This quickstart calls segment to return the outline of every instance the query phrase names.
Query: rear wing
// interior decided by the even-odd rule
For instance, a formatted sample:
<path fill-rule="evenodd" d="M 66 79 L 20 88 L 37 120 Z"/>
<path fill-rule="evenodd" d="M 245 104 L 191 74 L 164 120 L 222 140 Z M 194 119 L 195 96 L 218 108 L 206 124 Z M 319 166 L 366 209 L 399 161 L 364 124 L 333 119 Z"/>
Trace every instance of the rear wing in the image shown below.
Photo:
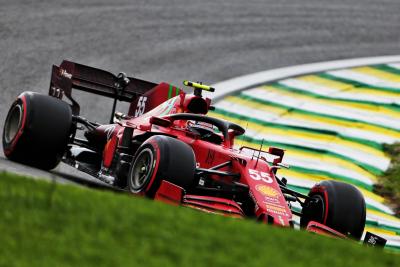
<path fill-rule="evenodd" d="M 158 85 L 158 84 L 142 80 L 136 78 L 128 77 L 123 73 L 118 74 L 117 76 L 109 72 L 99 69 L 65 60 L 59 66 L 53 65 L 52 70 L 49 92 L 49 95 L 61 99 L 65 96 L 72 102 L 72 113 L 79 116 L 80 106 L 72 97 L 72 89 L 76 89 L 87 92 L 107 97 L 114 99 L 113 109 L 111 115 L 111 122 L 113 118 L 117 101 L 122 101 L 131 103 Z"/>

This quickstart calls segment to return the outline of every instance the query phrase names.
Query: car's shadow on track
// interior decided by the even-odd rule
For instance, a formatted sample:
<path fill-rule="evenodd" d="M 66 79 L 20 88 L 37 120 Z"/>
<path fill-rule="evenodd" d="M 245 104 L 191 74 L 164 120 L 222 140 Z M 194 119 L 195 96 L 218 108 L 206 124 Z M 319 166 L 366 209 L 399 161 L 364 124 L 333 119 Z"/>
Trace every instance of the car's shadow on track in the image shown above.
<path fill-rule="evenodd" d="M 92 188 L 109 190 L 117 192 L 125 192 L 100 181 L 96 181 L 91 179 L 83 178 L 82 176 L 69 174 L 64 172 L 58 171 L 51 171 L 49 172 L 50 176 L 52 174 L 60 177 L 74 183 L 84 186 Z"/>
<path fill-rule="evenodd" d="M 6 172 L 15 173 L 24 176 L 31 177 L 37 179 L 41 179 L 49 181 L 56 182 L 64 184 L 77 184 L 79 185 L 97 189 L 108 190 L 116 192 L 124 192 L 124 191 L 113 187 L 84 173 L 78 171 L 72 167 L 62 163 L 55 169 L 51 171 L 46 171 L 21 164 L 11 161 L 6 158 L 2 155 L 0 155 L 0 172 L 4 171 Z"/>

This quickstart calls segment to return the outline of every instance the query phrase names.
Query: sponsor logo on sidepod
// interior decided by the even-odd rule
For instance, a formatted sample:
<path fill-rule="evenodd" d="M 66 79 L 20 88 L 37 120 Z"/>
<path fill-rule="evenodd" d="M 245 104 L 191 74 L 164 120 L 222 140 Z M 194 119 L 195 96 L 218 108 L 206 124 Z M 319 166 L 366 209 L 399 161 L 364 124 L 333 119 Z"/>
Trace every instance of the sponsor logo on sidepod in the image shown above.
<path fill-rule="evenodd" d="M 273 198 L 277 198 L 279 196 L 279 192 L 273 188 L 272 187 L 260 184 L 258 185 L 256 185 L 256 190 L 262 194 L 262 195 Z"/>
<path fill-rule="evenodd" d="M 276 205 L 266 204 L 266 207 L 267 211 L 275 214 L 284 216 L 288 216 L 287 211 L 286 213 L 286 208 L 282 206 L 278 205 L 280 206 Z"/>

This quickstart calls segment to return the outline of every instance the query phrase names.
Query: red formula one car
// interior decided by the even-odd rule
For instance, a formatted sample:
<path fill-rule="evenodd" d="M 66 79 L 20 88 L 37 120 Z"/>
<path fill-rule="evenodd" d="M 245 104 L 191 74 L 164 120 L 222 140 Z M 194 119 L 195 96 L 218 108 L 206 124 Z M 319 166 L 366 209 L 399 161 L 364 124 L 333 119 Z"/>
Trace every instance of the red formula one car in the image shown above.
<path fill-rule="evenodd" d="M 294 227 L 293 214 L 301 217 L 300 226 L 314 232 L 343 237 L 361 238 L 366 220 L 365 202 L 363 196 L 354 186 L 334 181 L 324 181 L 314 186 L 307 196 L 287 188 L 285 178 L 280 179 L 276 175 L 277 170 L 282 167 L 283 150 L 271 147 L 267 151 L 246 147 L 234 148 L 234 139 L 246 132 L 240 125 L 205 115 L 212 108 L 210 99 L 202 96 L 202 90 L 214 91 L 212 87 L 199 83 L 183 82 L 194 89 L 194 94 L 188 94 L 179 88 L 167 83 L 157 84 L 120 74 L 116 76 L 108 72 L 68 61 L 63 61 L 60 66 L 53 66 L 49 95 L 27 92 L 22 93 L 12 105 L 6 118 L 3 134 L 3 146 L 6 157 L 12 160 L 47 170 L 54 168 L 61 161 L 116 187 L 128 190 L 129 192 L 209 212 L 235 217 L 249 217 L 262 222 L 287 227 Z M 98 124 L 80 116 L 80 107 L 72 95 L 73 88 L 115 99 L 110 124 Z M 129 111 L 125 114 L 114 112 L 117 101 L 130 102 Z M 302 208 L 301 213 L 292 209 L 292 202 L 298 202 Z"/>

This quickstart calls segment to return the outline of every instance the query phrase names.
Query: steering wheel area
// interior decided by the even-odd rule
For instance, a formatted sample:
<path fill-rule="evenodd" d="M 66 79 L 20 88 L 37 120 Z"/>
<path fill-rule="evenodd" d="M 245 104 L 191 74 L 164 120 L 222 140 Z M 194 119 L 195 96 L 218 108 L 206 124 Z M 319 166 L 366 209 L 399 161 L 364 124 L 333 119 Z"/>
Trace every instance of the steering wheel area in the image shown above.
<path fill-rule="evenodd" d="M 203 122 L 193 121 L 189 120 L 191 121 L 187 121 L 187 129 L 200 137 L 200 139 L 206 141 L 217 144 L 221 144 L 223 140 L 221 135 L 215 132 L 215 127 L 214 129 L 213 125 L 207 124 Z"/>

